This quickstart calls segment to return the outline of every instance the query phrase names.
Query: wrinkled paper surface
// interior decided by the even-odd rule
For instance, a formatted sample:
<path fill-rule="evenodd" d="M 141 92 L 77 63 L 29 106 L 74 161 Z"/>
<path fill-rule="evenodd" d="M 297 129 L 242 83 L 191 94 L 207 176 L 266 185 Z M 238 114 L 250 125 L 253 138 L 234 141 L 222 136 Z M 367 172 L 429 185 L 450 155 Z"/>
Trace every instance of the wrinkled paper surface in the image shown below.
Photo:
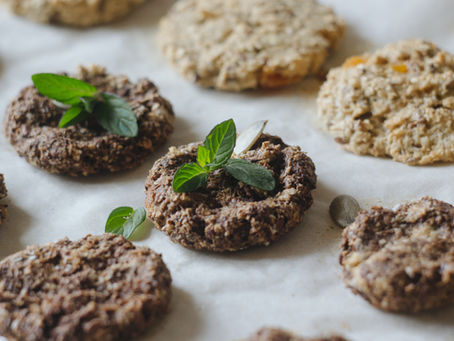
<path fill-rule="evenodd" d="M 236 94 L 203 89 L 187 82 L 171 69 L 157 50 L 155 39 L 158 20 L 172 4 L 172 0 L 152 0 L 131 15 L 115 24 L 84 30 L 36 24 L 14 16 L 4 11 L 0 11 L 0 115 L 2 119 L 8 102 L 23 87 L 31 83 L 30 75 L 41 72 L 73 71 L 78 64 L 100 63 L 113 73 L 123 73 L 133 78 L 150 77 L 173 104 L 177 116 L 175 131 L 168 142 L 136 170 L 111 175 L 78 179 L 48 174 L 31 166 L 16 154 L 1 132 L 0 137 L 0 172 L 5 174 L 8 189 L 9 219 L 0 229 L 0 258 L 4 257 L 31 244 L 52 242 L 65 237 L 77 239 L 89 234 L 103 233 L 106 218 L 113 208 L 124 205 L 139 207 L 144 205 L 144 181 L 154 161 L 165 153 L 168 147 L 203 139 L 214 125 L 229 117 L 234 118 L 240 131 L 258 120 L 269 119 L 266 131 L 281 136 L 287 143 L 301 146 L 316 163 L 318 183 L 313 205 L 300 226 L 272 246 L 233 254 L 213 254 L 190 251 L 172 243 L 163 233 L 148 226 L 137 244 L 148 246 L 161 253 L 173 276 L 173 296 L 170 313 L 155 327 L 150 329 L 140 340 L 178 341 L 183 340 L 212 341 L 237 340 L 247 336 L 262 326 L 279 326 L 307 336 L 338 333 L 354 341 L 405 340 L 454 340 L 454 306 L 413 316 L 384 313 L 371 306 L 344 286 L 338 261 L 341 230 L 331 222 L 328 213 L 328 204 L 338 194 L 349 194 L 358 198 L 364 208 L 376 203 L 391 207 L 405 200 L 415 200 L 427 194 L 454 204 L 454 164 L 428 167 L 412 167 L 385 159 L 359 156 L 343 151 L 317 122 L 315 101 L 320 82 L 315 79 L 308 79 L 297 85 L 277 91 L 255 91 Z M 348 27 L 345 38 L 336 54 L 328 62 L 329 66 L 340 65 L 348 56 L 376 49 L 387 43 L 406 38 L 420 37 L 431 40 L 454 53 L 454 3 L 450 0 L 372 0 L 325 0 L 346 20 Z"/>

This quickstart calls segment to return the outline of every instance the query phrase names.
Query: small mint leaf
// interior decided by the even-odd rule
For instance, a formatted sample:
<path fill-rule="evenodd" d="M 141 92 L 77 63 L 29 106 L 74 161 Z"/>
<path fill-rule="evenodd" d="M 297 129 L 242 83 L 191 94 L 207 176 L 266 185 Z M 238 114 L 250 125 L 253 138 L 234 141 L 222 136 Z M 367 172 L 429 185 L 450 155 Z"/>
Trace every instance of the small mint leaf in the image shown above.
<path fill-rule="evenodd" d="M 36 88 L 41 94 L 59 102 L 70 105 L 72 105 L 80 103 L 80 97 L 93 97 L 98 92 L 97 88 L 83 81 L 65 76 L 48 73 L 41 73 L 32 75 L 32 80 Z"/>
<path fill-rule="evenodd" d="M 119 235 L 121 235 L 127 239 L 129 239 L 138 228 L 142 225 L 146 218 L 146 212 L 144 208 L 139 208 L 135 211 L 130 207 L 118 207 L 111 212 L 107 220 L 105 228 L 105 233 L 113 233 Z"/>
<path fill-rule="evenodd" d="M 209 165 L 210 170 L 214 170 L 222 167 L 232 155 L 235 146 L 236 138 L 236 128 L 233 119 L 229 119 L 219 124 L 214 127 L 206 138 L 204 144 L 205 148 L 209 150 Z"/>
<path fill-rule="evenodd" d="M 137 137 L 139 129 L 136 116 L 131 107 L 124 99 L 117 95 L 106 93 L 102 93 L 102 97 L 104 101 L 97 103 L 94 109 L 93 114 L 100 125 L 108 131 L 114 134 L 127 137 Z"/>
<path fill-rule="evenodd" d="M 199 146 L 197 150 L 197 162 L 201 167 L 205 167 L 209 162 L 210 164 L 210 151 L 204 146 Z"/>
<path fill-rule="evenodd" d="M 271 172 L 266 168 L 262 166 L 243 159 L 229 159 L 224 168 L 228 173 L 236 179 L 249 185 L 266 191 L 270 191 L 274 190 L 275 186 L 275 180 Z"/>
<path fill-rule="evenodd" d="M 83 121 L 88 117 L 89 113 L 83 109 L 84 108 L 77 106 L 75 106 L 68 109 L 60 120 L 59 125 L 60 128 L 65 128 L 69 126 L 74 125 Z"/>
<path fill-rule="evenodd" d="M 186 164 L 179 168 L 175 174 L 172 185 L 175 192 L 179 193 L 182 192 L 190 192 L 194 191 L 203 186 L 207 183 L 208 179 L 208 173 L 201 167 L 195 163 L 189 163 L 191 164 Z"/>

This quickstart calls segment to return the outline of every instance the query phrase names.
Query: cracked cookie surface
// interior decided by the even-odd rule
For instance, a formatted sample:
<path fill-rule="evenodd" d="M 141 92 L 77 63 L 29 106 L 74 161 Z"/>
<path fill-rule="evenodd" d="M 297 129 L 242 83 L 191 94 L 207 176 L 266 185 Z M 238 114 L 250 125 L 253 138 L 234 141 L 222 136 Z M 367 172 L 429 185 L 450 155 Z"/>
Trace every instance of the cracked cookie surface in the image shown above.
<path fill-rule="evenodd" d="M 5 199 L 7 196 L 7 191 L 5 183 L 3 174 L 0 173 L 0 224 L 1 224 L 6 220 L 7 214 L 7 205 L 1 203 L 1 200 Z"/>
<path fill-rule="evenodd" d="M 279 137 L 263 134 L 248 152 L 242 153 L 240 157 L 266 167 L 273 175 L 276 181 L 276 188 L 271 192 L 266 192 L 250 186 L 236 180 L 221 169 L 210 174 L 207 186 L 195 192 L 185 193 L 174 193 L 172 186 L 173 177 L 178 168 L 186 163 L 195 162 L 199 142 L 178 147 L 171 147 L 168 153 L 156 162 L 150 171 L 146 184 L 146 200 L 145 205 L 150 219 L 175 242 L 188 248 L 213 251 L 235 251 L 261 245 L 268 245 L 290 231 L 302 221 L 305 212 L 313 203 L 311 191 L 315 189 L 316 183 L 315 167 L 311 159 L 297 147 L 286 145 Z"/>
<path fill-rule="evenodd" d="M 72 26 L 85 27 L 93 26 L 110 22 L 124 16 L 130 12 L 137 6 L 145 2 L 147 0 L 111 0 L 107 1 L 101 0 L 0 0 L 0 2 L 7 4 L 11 11 L 34 21 L 46 23 L 63 24 Z"/>
<path fill-rule="evenodd" d="M 0 334 L 9 338 L 27 341 L 48 340 L 52 341 L 65 340 L 95 341 L 104 340 L 129 340 L 157 321 L 161 316 L 167 312 L 171 295 L 171 276 L 160 255 L 145 247 L 137 247 L 123 237 L 110 234 L 104 234 L 99 236 L 87 236 L 77 241 L 71 241 L 67 239 L 41 246 L 31 246 L 24 250 L 9 256 L 0 262 Z"/>
<path fill-rule="evenodd" d="M 115 135 L 104 130 L 93 118 L 67 128 L 59 128 L 58 124 L 65 110 L 59 107 L 50 99 L 40 94 L 34 86 L 25 87 L 11 102 L 7 108 L 5 118 L 5 134 L 17 153 L 33 165 L 51 173 L 66 174 L 72 176 L 83 176 L 131 169 L 139 166 L 154 150 L 165 142 L 173 131 L 174 123 L 174 113 L 171 104 L 159 94 L 156 86 L 147 79 L 141 79 L 134 83 L 125 76 L 109 75 L 103 67 L 94 65 L 87 67 L 80 67 L 74 77 L 96 86 L 100 91 L 112 93 L 121 97 L 129 103 L 137 117 L 139 128 L 138 136 L 133 138 Z"/>
<path fill-rule="evenodd" d="M 297 82 L 307 75 L 316 73 L 331 50 L 337 46 L 343 35 L 345 27 L 344 23 L 330 8 L 323 6 L 312 0 L 282 0 L 278 1 L 262 0 L 181 0 L 176 3 L 165 18 L 161 21 L 158 42 L 164 55 L 185 78 L 202 86 L 232 91 L 255 88 L 274 88 Z"/>
<path fill-rule="evenodd" d="M 321 89 L 317 100 L 319 116 L 328 130 L 342 147 L 351 152 L 362 155 L 371 155 L 379 157 L 390 157 L 397 161 L 413 165 L 424 165 L 439 162 L 454 162 L 454 56 L 429 42 L 418 40 L 405 40 L 387 46 L 371 54 L 353 57 L 347 60 L 342 67 L 332 69 Z"/>
<path fill-rule="evenodd" d="M 454 302 L 454 207 L 447 203 L 424 196 L 421 200 L 403 205 L 394 210 L 377 207 L 361 212 L 353 223 L 344 230 L 340 263 L 343 267 L 344 281 L 353 292 L 360 295 L 377 308 L 389 311 L 411 313 L 438 307 Z"/>

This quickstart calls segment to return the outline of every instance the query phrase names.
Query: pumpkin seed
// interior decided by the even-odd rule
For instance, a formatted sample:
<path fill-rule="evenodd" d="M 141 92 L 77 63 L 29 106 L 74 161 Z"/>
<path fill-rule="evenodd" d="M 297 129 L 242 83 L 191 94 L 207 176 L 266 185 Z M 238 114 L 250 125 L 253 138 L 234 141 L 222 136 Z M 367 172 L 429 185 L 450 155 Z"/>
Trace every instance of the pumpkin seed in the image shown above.
<path fill-rule="evenodd" d="M 361 210 L 360 206 L 356 199 L 351 196 L 347 195 L 341 195 L 334 198 L 329 207 L 329 212 L 332 219 L 336 224 L 343 228 L 347 226 L 353 222 L 358 214 Z"/>
<path fill-rule="evenodd" d="M 268 122 L 266 119 L 262 121 L 258 121 L 256 122 L 240 133 L 236 140 L 236 146 L 235 144 L 234 154 L 238 155 L 242 153 L 247 152 L 254 144 L 261 135 L 265 127 Z"/>

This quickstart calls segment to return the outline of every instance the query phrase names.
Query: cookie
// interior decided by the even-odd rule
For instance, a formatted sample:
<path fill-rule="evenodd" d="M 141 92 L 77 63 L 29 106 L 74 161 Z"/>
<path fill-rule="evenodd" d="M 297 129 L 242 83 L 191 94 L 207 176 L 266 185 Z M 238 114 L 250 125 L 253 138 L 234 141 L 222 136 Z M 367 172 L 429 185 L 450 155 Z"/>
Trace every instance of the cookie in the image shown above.
<path fill-rule="evenodd" d="M 101 0 L 0 0 L 0 2 L 6 3 L 12 12 L 37 22 L 68 25 L 72 26 L 85 27 L 93 26 L 110 22 L 124 16 L 130 12 L 137 6 L 145 2 L 147 0 L 111 0 L 107 1 Z"/>
<path fill-rule="evenodd" d="M 349 58 L 343 66 L 331 70 L 319 93 L 318 100 L 319 117 L 338 143 L 345 149 L 356 154 L 383 157 L 390 157 L 394 160 L 412 165 L 424 165 L 439 162 L 454 162 L 454 56 L 429 42 L 418 40 L 407 40 L 391 44 L 373 53 Z"/>
<path fill-rule="evenodd" d="M 48 98 L 39 94 L 34 86 L 25 87 L 17 97 L 13 99 L 7 108 L 5 118 L 5 134 L 19 155 L 26 158 L 29 163 L 51 173 L 65 174 L 73 176 L 84 176 L 130 169 L 137 167 L 159 146 L 165 142 L 173 130 L 174 118 L 172 107 L 168 101 L 159 95 L 158 90 L 152 82 L 146 79 L 141 79 L 133 84 L 126 76 L 116 76 L 108 74 L 105 69 L 99 66 L 80 67 L 74 77 L 81 79 L 97 87 L 100 91 L 112 93 L 120 96 L 130 104 L 138 119 L 139 133 L 137 137 L 133 138 L 123 137 L 109 133 L 99 126 L 97 122 L 88 120 L 73 126 L 63 129 L 58 127 L 58 123 L 65 111 Z"/>
<path fill-rule="evenodd" d="M 157 228 L 165 232 L 175 242 L 190 249 L 216 251 L 235 251 L 254 246 L 268 245 L 297 226 L 302 220 L 305 212 L 313 203 L 311 191 L 315 189 L 316 183 L 315 167 L 311 159 L 297 147 L 286 145 L 279 137 L 262 134 L 249 151 L 242 153 L 240 157 L 268 168 L 276 180 L 276 189 L 271 192 L 266 192 L 237 181 L 221 169 L 210 174 L 207 186 L 195 192 L 185 193 L 175 193 L 172 187 L 173 177 L 178 168 L 186 163 L 195 162 L 199 142 L 177 147 L 171 147 L 168 153 L 156 162 L 150 172 L 146 182 L 146 207 L 148 215 Z"/>
<path fill-rule="evenodd" d="M 4 178 L 3 174 L 0 173 L 0 201 L 5 198 L 6 198 L 7 194 L 7 190 L 5 185 Z M 4 222 L 7 216 L 7 205 L 1 204 L 0 205 L 0 223 L 1 225 L 3 221 Z"/>
<path fill-rule="evenodd" d="M 344 281 L 353 292 L 360 295 L 375 307 L 388 311 L 412 313 L 443 306 L 454 301 L 454 207 L 447 203 L 424 196 L 421 200 L 403 205 L 394 210 L 377 207 L 361 212 L 353 223 L 344 230 L 340 263 L 343 267 Z"/>
<path fill-rule="evenodd" d="M 122 237 L 111 234 L 105 234 L 98 236 L 89 236 L 77 241 L 62 240 L 42 246 L 34 246 L 5 258 L 0 264 L 0 335 L 13 339 L 32 341 L 36 340 L 79 340 L 83 341 L 116 340 L 129 340 L 153 324 L 167 311 L 171 294 L 171 276 L 160 255 L 145 247 L 137 247 Z"/>
<path fill-rule="evenodd" d="M 283 330 L 275 328 L 262 328 L 256 333 L 249 337 L 246 341 L 347 341 L 343 338 L 338 336 L 325 337 L 319 338 L 303 338 Z"/>
<path fill-rule="evenodd" d="M 177 70 L 187 79 L 205 87 L 212 87 L 222 90 L 236 91 L 255 88 L 276 88 L 300 81 L 306 75 L 316 73 L 332 49 L 336 47 L 342 38 L 345 28 L 344 23 L 330 8 L 320 5 L 315 0 L 282 0 L 278 1 L 260 0 L 180 0 L 173 7 L 165 18 L 161 21 L 158 36 L 158 43 L 164 55 Z"/>

